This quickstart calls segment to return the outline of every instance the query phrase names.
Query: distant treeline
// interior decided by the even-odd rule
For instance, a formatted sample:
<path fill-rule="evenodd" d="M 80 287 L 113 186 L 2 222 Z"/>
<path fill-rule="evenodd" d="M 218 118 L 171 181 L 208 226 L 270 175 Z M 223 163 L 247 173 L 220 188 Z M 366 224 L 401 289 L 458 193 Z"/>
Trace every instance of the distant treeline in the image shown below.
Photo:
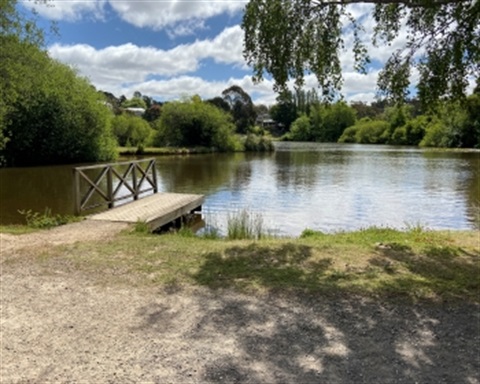
<path fill-rule="evenodd" d="M 284 140 L 303 141 L 406 145 L 433 147 L 447 147 L 476 148 L 480 147 L 480 84 L 477 80 L 477 86 L 472 94 L 463 100 L 449 101 L 439 101 L 436 105 L 422 106 L 416 99 L 408 100 L 402 105 L 390 105 L 386 102 L 376 102 L 369 104 L 355 101 L 349 105 L 342 101 L 331 104 L 320 103 L 315 91 L 289 93 L 279 98 L 278 103 L 270 108 L 270 116 L 279 123 Z"/>

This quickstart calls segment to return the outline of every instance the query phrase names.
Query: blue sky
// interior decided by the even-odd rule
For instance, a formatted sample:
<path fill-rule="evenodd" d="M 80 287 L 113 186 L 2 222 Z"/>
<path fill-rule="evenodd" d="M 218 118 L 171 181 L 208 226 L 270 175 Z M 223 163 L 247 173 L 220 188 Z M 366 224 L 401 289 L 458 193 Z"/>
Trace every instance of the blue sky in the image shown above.
<path fill-rule="evenodd" d="M 129 97 L 136 91 L 162 101 L 198 94 L 204 99 L 219 96 L 223 90 L 234 84 L 242 87 L 251 96 L 255 103 L 274 104 L 276 96 L 272 89 L 272 82 L 267 80 L 255 86 L 251 79 L 252 72 L 243 59 L 243 32 L 240 27 L 245 1 L 241 0 L 206 1 L 200 0 L 58 0 L 49 2 L 49 6 L 35 5 L 42 25 L 48 25 L 49 21 L 55 21 L 59 29 L 59 36 L 48 36 L 48 49 L 52 57 L 77 69 L 80 75 L 87 77 L 97 89 Z M 352 35 L 344 35 L 345 49 L 341 54 L 344 79 L 343 95 L 348 101 L 355 100 L 369 102 L 374 100 L 376 80 L 380 66 L 394 49 L 405 42 L 406 35 L 403 31 L 391 47 L 369 47 L 373 64 L 366 75 L 360 75 L 353 70 Z M 355 5 L 350 9 L 353 14 L 362 18 L 365 29 L 365 42 L 371 35 L 373 24 L 369 16 L 370 5 Z M 307 88 L 316 87 L 316 80 L 311 75 L 305 79 Z M 33 2 L 26 0 L 20 3 L 26 7 L 31 7 Z"/>

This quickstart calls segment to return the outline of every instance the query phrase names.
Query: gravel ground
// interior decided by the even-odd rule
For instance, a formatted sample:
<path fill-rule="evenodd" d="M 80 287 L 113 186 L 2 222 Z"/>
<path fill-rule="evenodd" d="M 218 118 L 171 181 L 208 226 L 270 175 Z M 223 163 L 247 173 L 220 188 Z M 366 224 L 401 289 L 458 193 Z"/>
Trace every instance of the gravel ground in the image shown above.
<path fill-rule="evenodd" d="M 153 289 L 100 286 L 81 276 L 59 273 L 46 276 L 33 265 L 3 263 L 0 281 L 1 315 L 0 383 L 433 383 L 480 383 L 480 307 L 473 304 L 434 304 L 421 305 L 384 302 L 355 297 L 336 300 L 319 296 L 284 295 L 277 293 L 249 296 L 230 290 L 216 290 L 172 286 Z M 11 236 L 2 236 L 2 255 L 33 245 L 24 239 L 12 242 Z M 26 235 L 42 244 L 58 244 L 54 240 L 58 233 L 53 230 L 51 239 Z M 122 229 L 104 229 L 103 236 Z"/>

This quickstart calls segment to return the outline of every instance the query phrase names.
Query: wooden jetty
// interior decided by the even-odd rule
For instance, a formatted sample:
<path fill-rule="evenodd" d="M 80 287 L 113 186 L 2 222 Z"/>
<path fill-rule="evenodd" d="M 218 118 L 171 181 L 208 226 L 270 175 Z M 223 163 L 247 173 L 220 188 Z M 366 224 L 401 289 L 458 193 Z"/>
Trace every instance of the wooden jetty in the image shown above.
<path fill-rule="evenodd" d="M 201 211 L 205 196 L 194 194 L 162 193 L 158 193 L 108 210 L 100 213 L 88 216 L 87 219 L 95 220 L 133 223 L 140 222 L 144 222 L 152 231 L 165 225 L 177 219 L 196 211 Z"/>
<path fill-rule="evenodd" d="M 88 220 L 95 220 L 132 223 L 144 222 L 152 231 L 193 212 L 200 211 L 204 202 L 204 196 L 195 194 L 163 193 L 158 193 L 157 178 L 155 167 L 155 159 L 146 159 L 133 161 L 78 167 L 74 167 L 74 182 L 75 210 L 77 214 L 102 206 L 107 206 L 109 210 L 87 216 Z M 134 200 L 128 202 L 127 198 Z M 119 202 L 123 203 L 117 206 Z"/>

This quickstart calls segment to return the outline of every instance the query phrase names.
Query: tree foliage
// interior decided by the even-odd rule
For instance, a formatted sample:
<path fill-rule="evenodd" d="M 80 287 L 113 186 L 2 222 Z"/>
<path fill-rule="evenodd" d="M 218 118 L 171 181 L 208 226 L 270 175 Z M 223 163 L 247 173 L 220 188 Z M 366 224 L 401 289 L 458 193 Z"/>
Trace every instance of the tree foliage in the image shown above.
<path fill-rule="evenodd" d="M 362 73 L 366 71 L 369 59 L 364 28 L 351 12 L 350 4 L 359 3 L 372 4 L 372 16 L 376 24 L 372 38 L 376 46 L 392 44 L 404 28 L 407 41 L 391 55 L 379 77 L 378 84 L 380 93 L 396 101 L 402 101 L 407 96 L 412 68 L 416 68 L 419 73 L 418 89 L 421 100 L 428 102 L 447 95 L 458 99 L 464 95 L 469 77 L 480 75 L 480 2 L 476 0 L 260 0 L 250 0 L 246 7 L 242 25 L 245 32 L 244 57 L 253 68 L 255 81 L 261 81 L 266 73 L 273 75 L 276 90 L 286 90 L 288 79 L 294 79 L 296 86 L 301 87 L 304 83 L 304 74 L 313 73 L 317 78 L 324 97 L 330 100 L 336 96 L 342 85 L 340 54 L 345 47 L 343 32 L 351 32 L 353 40 L 353 52 L 356 70 Z"/>
<path fill-rule="evenodd" d="M 155 124 L 158 131 L 155 141 L 155 145 L 160 146 L 173 146 L 180 147 L 184 146 L 188 147 L 201 146 L 215 148 L 219 150 L 230 150 L 234 149 L 235 145 L 233 133 L 234 127 L 230 115 L 211 104 L 203 101 L 198 97 L 193 96 L 190 100 L 170 102 L 163 105 L 162 114 L 160 118 Z"/>
<path fill-rule="evenodd" d="M 249 95 L 240 87 L 236 85 L 233 85 L 222 92 L 223 100 L 229 105 L 236 127 L 237 133 L 246 133 L 248 129 L 255 124 L 256 114 L 253 103 Z"/>
<path fill-rule="evenodd" d="M 105 99 L 85 80 L 77 76 L 74 71 L 50 58 L 42 48 L 43 40 L 43 31 L 36 26 L 34 19 L 30 19 L 19 11 L 16 0 L 5 0 L 0 3 L 0 163 L 10 165 L 35 165 L 40 164 L 106 160 L 115 157 L 115 142 L 110 130 L 110 120 L 111 114 L 104 104 Z"/>
<path fill-rule="evenodd" d="M 15 58 L 14 68 L 19 76 L 26 76 L 26 83 L 15 81 L 11 88 L 21 91 L 21 95 L 8 105 L 8 110 L 5 116 L 3 130 L 7 143 L 1 154 L 8 165 L 30 165 L 109 160 L 115 156 L 115 143 L 110 128 L 111 111 L 103 104 L 103 99 L 87 81 L 79 77 L 70 68 L 51 59 L 36 47 L 18 42 L 11 47 L 12 54 Z M 33 69 L 35 76 L 28 75 Z"/>
<path fill-rule="evenodd" d="M 153 133 L 153 131 L 148 122 L 141 118 L 127 113 L 115 116 L 112 121 L 112 125 L 113 131 L 117 139 L 119 145 L 124 146 L 144 146 L 148 144 L 148 140 Z"/>

